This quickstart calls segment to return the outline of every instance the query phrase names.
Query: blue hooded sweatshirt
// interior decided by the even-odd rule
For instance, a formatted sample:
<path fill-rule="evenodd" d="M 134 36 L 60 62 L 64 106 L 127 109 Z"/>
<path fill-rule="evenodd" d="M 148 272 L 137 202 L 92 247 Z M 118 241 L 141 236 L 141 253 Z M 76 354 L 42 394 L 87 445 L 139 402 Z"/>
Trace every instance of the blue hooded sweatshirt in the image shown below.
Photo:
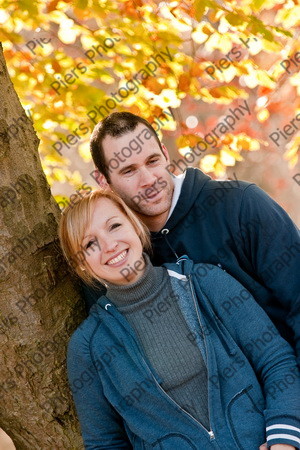
<path fill-rule="evenodd" d="M 254 184 L 238 180 L 221 182 L 213 180 L 198 169 L 188 167 L 177 204 L 166 224 L 159 232 L 151 233 L 153 251 L 152 264 L 159 266 L 166 262 L 175 262 L 178 257 L 186 254 L 196 263 L 203 262 L 221 266 L 249 290 L 257 302 L 267 313 L 281 334 L 296 350 L 300 367 L 300 234 L 298 229 L 284 210 L 261 189 Z M 84 293 L 88 310 L 103 292 L 103 288 L 96 290 L 84 287 Z"/>
<path fill-rule="evenodd" d="M 151 365 L 144 353 L 133 329 L 127 320 L 105 296 L 100 297 L 90 311 L 90 315 L 73 334 L 69 343 L 67 360 L 69 380 L 81 426 L 85 449 L 186 450 L 257 450 L 266 440 L 269 446 L 281 443 L 300 448 L 300 377 L 293 350 L 280 335 L 268 317 L 242 285 L 220 268 L 209 264 L 194 264 L 188 257 L 182 257 L 177 263 L 164 265 L 170 277 L 171 284 L 196 345 L 201 341 L 195 333 L 194 323 L 191 319 L 191 309 L 196 313 L 204 341 L 208 380 L 209 417 L 210 429 L 206 429 L 191 415 L 179 406 L 161 387 L 162 380 Z M 228 301 L 233 307 L 224 309 Z"/>

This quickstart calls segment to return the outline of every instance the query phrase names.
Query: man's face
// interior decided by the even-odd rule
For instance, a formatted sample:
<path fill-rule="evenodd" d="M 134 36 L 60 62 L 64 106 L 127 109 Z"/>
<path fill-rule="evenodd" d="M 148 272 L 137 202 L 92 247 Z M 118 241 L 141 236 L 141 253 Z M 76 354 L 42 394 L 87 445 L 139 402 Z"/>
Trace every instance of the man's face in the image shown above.
<path fill-rule="evenodd" d="M 134 210 L 145 223 L 154 231 L 155 226 L 151 228 L 151 223 L 162 224 L 162 227 L 168 215 L 171 204 L 174 187 L 172 177 L 166 168 L 169 162 L 169 157 L 167 151 L 163 154 L 152 132 L 143 124 L 139 124 L 134 131 L 125 134 L 119 137 L 106 136 L 103 142 L 104 153 L 110 176 L 110 186 L 125 202 L 130 208 Z"/>

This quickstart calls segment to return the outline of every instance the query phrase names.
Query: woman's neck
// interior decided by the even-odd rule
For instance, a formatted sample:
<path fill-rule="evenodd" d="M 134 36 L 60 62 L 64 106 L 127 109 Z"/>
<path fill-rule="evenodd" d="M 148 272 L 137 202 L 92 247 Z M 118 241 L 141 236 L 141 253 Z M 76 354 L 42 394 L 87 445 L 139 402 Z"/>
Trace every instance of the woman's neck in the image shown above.
<path fill-rule="evenodd" d="M 107 282 L 107 291 L 106 296 L 117 306 L 128 305 L 136 303 L 148 297 L 153 293 L 154 293 L 160 288 L 163 277 L 164 269 L 163 267 L 153 267 L 149 257 L 146 253 L 143 253 L 145 264 L 143 273 L 138 279 L 131 283 L 130 282 L 124 285 L 118 285 Z"/>

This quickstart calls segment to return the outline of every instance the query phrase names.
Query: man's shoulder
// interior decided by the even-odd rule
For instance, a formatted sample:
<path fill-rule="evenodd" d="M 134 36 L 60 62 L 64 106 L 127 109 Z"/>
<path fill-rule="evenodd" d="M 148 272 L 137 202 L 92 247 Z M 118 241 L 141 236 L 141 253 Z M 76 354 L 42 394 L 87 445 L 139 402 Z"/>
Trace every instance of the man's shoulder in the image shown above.
<path fill-rule="evenodd" d="M 203 196 L 207 196 L 212 195 L 216 192 L 219 193 L 223 191 L 224 193 L 229 194 L 230 197 L 234 196 L 238 197 L 243 196 L 243 194 L 246 190 L 251 191 L 250 187 L 258 187 L 254 184 L 255 183 L 237 179 L 235 172 L 233 177 L 223 181 L 219 180 L 215 180 L 204 174 L 200 169 L 195 168 L 192 170 L 186 170 L 186 175 L 183 184 L 181 192 L 181 197 L 191 196 L 195 198 L 203 198 Z"/>
<path fill-rule="evenodd" d="M 255 186 L 255 184 L 254 183 L 236 179 L 230 179 L 222 181 L 210 179 L 207 182 L 203 188 L 203 192 L 205 192 L 209 194 L 210 191 L 221 190 L 228 192 L 230 191 L 234 194 L 239 195 L 243 194 L 243 192 L 251 186 Z"/>

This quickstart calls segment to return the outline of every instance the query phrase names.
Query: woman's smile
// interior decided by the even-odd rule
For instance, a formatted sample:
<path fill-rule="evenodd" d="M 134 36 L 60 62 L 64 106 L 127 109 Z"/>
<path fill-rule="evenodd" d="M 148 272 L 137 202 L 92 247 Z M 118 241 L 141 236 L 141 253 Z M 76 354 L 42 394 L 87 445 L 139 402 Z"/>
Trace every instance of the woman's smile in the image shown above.
<path fill-rule="evenodd" d="M 108 260 L 106 264 L 111 266 L 118 267 L 122 265 L 125 262 L 126 262 L 129 249 L 127 249 L 125 250 L 120 252 L 114 257 Z M 125 261 L 123 260 L 125 259 Z"/>

